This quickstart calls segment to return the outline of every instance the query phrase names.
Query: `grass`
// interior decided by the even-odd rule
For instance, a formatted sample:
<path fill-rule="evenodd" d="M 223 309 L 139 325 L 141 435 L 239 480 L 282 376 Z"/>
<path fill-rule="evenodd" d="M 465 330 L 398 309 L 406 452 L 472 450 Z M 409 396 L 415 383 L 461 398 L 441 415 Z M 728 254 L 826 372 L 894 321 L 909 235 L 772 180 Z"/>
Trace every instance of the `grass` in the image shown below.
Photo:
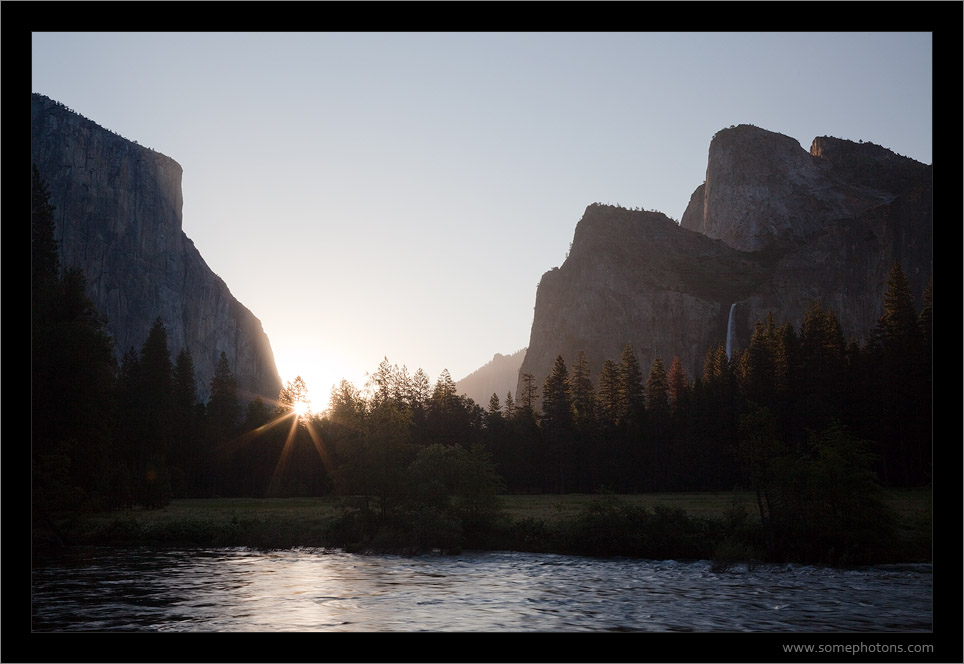
<path fill-rule="evenodd" d="M 57 519 L 58 533 L 70 544 L 174 546 L 246 546 L 258 548 L 324 547 L 331 545 L 331 528 L 343 514 L 339 498 L 231 498 L 174 500 L 164 508 L 153 510 L 135 510 L 67 516 Z M 571 532 L 600 497 L 595 494 L 502 495 L 502 506 L 509 525 L 501 532 L 513 534 L 490 543 L 496 548 L 518 548 L 522 550 L 539 550 L 544 545 L 553 550 L 558 534 Z M 621 504 L 631 508 L 644 508 L 651 514 L 657 507 L 683 511 L 687 519 L 723 524 L 734 506 L 743 506 L 750 522 L 759 524 L 754 493 L 742 491 L 659 493 L 614 496 Z M 892 554 L 895 563 L 931 560 L 932 501 L 930 489 L 887 489 L 884 496 L 897 518 L 897 535 Z M 38 523 L 34 533 L 35 543 L 43 544 L 52 533 L 46 523 Z M 611 526 L 622 532 L 626 525 L 615 524 Z"/>
<path fill-rule="evenodd" d="M 644 494 L 618 495 L 619 500 L 633 506 L 651 508 L 658 504 L 672 508 L 680 508 L 691 516 L 703 518 L 722 518 L 726 516 L 734 502 L 741 503 L 752 514 L 755 507 L 755 498 L 751 492 L 739 491 L 715 492 L 652 493 Z M 503 496 L 503 507 L 511 519 L 516 520 L 526 517 L 544 520 L 549 523 L 573 517 L 600 497 L 596 494 L 540 494 L 536 495 L 517 495 Z"/>

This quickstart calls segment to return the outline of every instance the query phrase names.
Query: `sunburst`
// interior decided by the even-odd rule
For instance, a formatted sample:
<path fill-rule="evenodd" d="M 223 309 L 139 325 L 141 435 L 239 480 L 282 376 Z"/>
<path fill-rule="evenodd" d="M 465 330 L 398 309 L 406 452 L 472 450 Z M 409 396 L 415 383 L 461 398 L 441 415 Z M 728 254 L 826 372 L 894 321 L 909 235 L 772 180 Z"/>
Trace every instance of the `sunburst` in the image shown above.
<path fill-rule="evenodd" d="M 289 383 L 277 400 L 270 400 L 276 408 L 274 417 L 264 424 L 222 444 L 220 448 L 225 451 L 229 446 L 245 445 L 252 442 L 269 430 L 290 422 L 285 442 L 267 487 L 267 494 L 271 495 L 280 484 L 295 446 L 299 430 L 303 429 L 308 435 L 326 470 L 331 473 L 334 469 L 332 464 L 333 460 L 320 433 L 311 402 L 307 394 L 307 389 L 299 376 L 295 383 Z"/>

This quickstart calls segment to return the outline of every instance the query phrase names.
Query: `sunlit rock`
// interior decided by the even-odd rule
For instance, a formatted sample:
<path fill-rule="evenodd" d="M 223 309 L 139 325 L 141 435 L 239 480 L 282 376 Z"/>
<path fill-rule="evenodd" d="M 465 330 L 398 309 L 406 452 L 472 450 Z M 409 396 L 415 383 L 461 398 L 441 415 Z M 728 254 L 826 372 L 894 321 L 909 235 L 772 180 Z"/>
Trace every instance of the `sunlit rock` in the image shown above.
<path fill-rule="evenodd" d="M 579 350 L 586 351 L 594 377 L 608 358 L 618 363 L 624 345 L 630 343 L 646 376 L 656 356 L 667 364 L 677 355 L 691 378 L 700 376 L 706 351 L 729 342 L 734 353 L 746 346 L 756 320 L 773 313 L 777 323 L 790 322 L 798 329 L 811 298 L 836 311 L 845 336 L 864 341 L 880 316 L 884 284 L 894 259 L 900 261 L 919 300 L 932 271 L 933 247 L 932 168 L 876 145 L 826 137 L 815 138 L 809 154 L 795 139 L 744 124 L 718 133 L 711 142 L 705 181 L 694 192 L 679 225 L 661 213 L 594 204 L 587 207 L 575 230 L 571 251 L 562 266 L 545 273 L 538 287 L 530 341 L 520 372 L 533 374 L 540 387 L 558 354 L 571 364 Z"/>

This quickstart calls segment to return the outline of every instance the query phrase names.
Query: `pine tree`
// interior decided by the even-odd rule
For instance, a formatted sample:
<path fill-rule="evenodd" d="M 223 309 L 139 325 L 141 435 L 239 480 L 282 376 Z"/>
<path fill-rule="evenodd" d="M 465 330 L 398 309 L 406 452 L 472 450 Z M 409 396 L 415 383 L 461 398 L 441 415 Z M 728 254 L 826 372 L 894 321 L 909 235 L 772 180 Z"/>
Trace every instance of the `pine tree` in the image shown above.
<path fill-rule="evenodd" d="M 919 340 L 919 332 L 918 317 L 907 278 L 900 263 L 895 260 L 889 273 L 885 289 L 882 314 L 875 331 L 875 337 L 886 353 L 899 354 L 911 353 Z"/>
<path fill-rule="evenodd" d="M 512 395 L 511 391 L 507 391 L 506 397 L 504 403 L 505 418 L 511 418 L 514 414 L 515 408 L 515 404 Z"/>
<path fill-rule="evenodd" d="M 159 316 L 155 321 L 140 351 L 137 390 L 140 409 L 138 414 L 140 443 L 136 455 L 136 470 L 141 502 L 148 508 L 162 507 L 170 501 L 172 494 L 168 464 L 168 458 L 173 438 L 173 369 L 167 339 L 167 330 Z"/>
<path fill-rule="evenodd" d="M 592 381 L 591 372 L 585 351 L 579 351 L 573 366 L 570 382 L 572 395 L 572 407 L 574 419 L 578 429 L 583 432 L 587 432 L 595 426 L 596 412 L 596 397 Z"/>
<path fill-rule="evenodd" d="M 646 385 L 645 395 L 646 400 L 648 440 L 646 442 L 646 464 L 650 470 L 651 487 L 658 490 L 666 490 L 670 484 L 669 453 L 670 414 L 668 393 L 669 388 L 666 370 L 661 358 L 657 357 L 654 361 Z"/>
<path fill-rule="evenodd" d="M 538 398 L 538 391 L 535 385 L 535 379 L 533 374 L 529 373 L 525 373 L 521 375 L 522 385 L 522 390 L 519 396 L 519 405 L 524 417 L 534 417 L 534 411 L 536 402 Z"/>
<path fill-rule="evenodd" d="M 922 296 L 922 308 L 918 318 L 918 323 L 920 330 L 922 344 L 926 361 L 930 362 L 932 342 L 933 338 L 933 324 L 932 279 L 928 281 Z"/>
<path fill-rule="evenodd" d="M 414 408 L 424 408 L 428 401 L 431 395 L 430 384 L 429 378 L 422 368 L 418 368 L 412 378 L 412 404 Z"/>
<path fill-rule="evenodd" d="M 638 425 L 642 423 L 645 411 L 645 392 L 640 365 L 630 345 L 626 344 L 621 355 L 620 366 L 620 392 L 621 410 L 630 423 Z"/>
<path fill-rule="evenodd" d="M 201 422 L 198 416 L 198 399 L 195 369 L 192 355 L 188 349 L 182 348 L 175 360 L 173 374 L 173 426 L 172 447 L 169 461 L 172 467 L 173 497 L 183 497 L 193 483 L 194 466 L 201 451 L 199 445 L 203 438 Z"/>
<path fill-rule="evenodd" d="M 538 391 L 533 373 L 523 373 L 520 377 L 521 382 L 510 430 L 517 451 L 514 457 L 516 463 L 514 467 L 519 469 L 515 475 L 518 483 L 528 491 L 543 491 L 541 472 L 544 467 L 542 456 L 542 433 L 537 423 L 535 409 L 538 398 Z"/>
<path fill-rule="evenodd" d="M 297 410 L 309 402 L 308 388 L 303 378 L 299 375 L 292 381 L 288 381 L 282 388 L 279 394 L 278 403 L 278 415 L 284 415 Z"/>
<path fill-rule="evenodd" d="M 86 281 L 80 269 L 71 268 L 61 272 L 58 245 L 54 238 L 54 207 L 50 204 L 48 188 L 34 165 L 31 183 L 31 397 L 32 404 L 31 445 L 34 476 L 34 508 L 42 512 L 50 509 L 95 507 L 108 490 L 108 470 L 115 425 L 115 365 L 112 341 L 106 331 L 106 324 L 87 294 Z"/>
<path fill-rule="evenodd" d="M 668 414 L 669 406 L 669 384 L 665 367 L 661 358 L 657 357 L 654 361 L 645 389 L 646 403 L 647 410 L 655 413 L 659 413 L 664 415 Z"/>
<path fill-rule="evenodd" d="M 690 387 L 686 373 L 678 356 L 674 356 L 667 379 L 668 385 L 668 398 L 670 406 L 673 408 L 674 412 L 683 406 L 685 400 Z"/>
<path fill-rule="evenodd" d="M 557 481 L 553 482 L 548 475 L 546 481 L 548 486 L 556 486 L 556 492 L 564 493 L 569 489 L 572 463 L 573 428 L 571 396 L 568 370 L 561 355 L 555 359 L 552 371 L 545 381 L 542 397 L 542 412 L 541 425 L 546 445 L 546 465 L 557 470 Z"/>
<path fill-rule="evenodd" d="M 873 370 L 871 394 L 867 398 L 878 410 L 871 437 L 882 444 L 886 464 L 884 471 L 889 482 L 905 486 L 925 483 L 931 478 L 931 427 L 930 399 L 932 374 L 928 346 L 922 333 L 921 316 L 926 309 L 925 320 L 930 318 L 929 302 L 919 314 L 915 309 L 907 278 L 899 262 L 895 261 L 889 274 L 883 298 L 883 312 L 872 336 L 870 353 Z"/>
<path fill-rule="evenodd" d="M 620 379 L 618 367 L 614 361 L 607 359 L 604 363 L 598 379 L 597 401 L 600 420 L 608 427 L 612 428 L 623 418 L 624 410 L 620 392 Z"/>
<path fill-rule="evenodd" d="M 198 400 L 195 370 L 193 359 L 189 349 L 182 348 L 177 357 L 174 366 L 173 380 L 174 400 L 175 409 L 179 416 L 193 410 Z"/>
<path fill-rule="evenodd" d="M 840 409 L 844 396 L 845 354 L 846 344 L 837 318 L 831 309 L 824 310 L 818 301 L 814 300 L 809 305 L 804 315 L 798 344 L 799 362 L 806 370 L 797 379 L 795 400 L 798 406 L 798 421 L 803 423 L 803 429 L 823 429 L 841 415 Z"/>
<path fill-rule="evenodd" d="M 237 384 L 226 353 L 222 351 L 213 376 L 210 383 L 210 395 L 207 407 L 209 423 L 209 430 L 213 440 L 216 444 L 224 441 L 236 434 L 236 429 L 240 414 L 240 406 L 237 393 Z"/>
<path fill-rule="evenodd" d="M 244 422 L 242 427 L 245 432 L 253 432 L 271 421 L 272 417 L 271 410 L 261 397 L 257 396 L 254 400 L 249 403 L 246 408 Z"/>
<path fill-rule="evenodd" d="M 550 374 L 545 381 L 542 394 L 542 422 L 551 426 L 570 426 L 572 409 L 570 401 L 571 397 L 568 370 L 562 356 L 557 356 Z"/>
<path fill-rule="evenodd" d="M 451 412 L 456 406 L 456 402 L 458 397 L 456 386 L 448 370 L 443 369 L 437 380 L 432 394 L 431 401 L 432 407 L 439 412 Z"/>

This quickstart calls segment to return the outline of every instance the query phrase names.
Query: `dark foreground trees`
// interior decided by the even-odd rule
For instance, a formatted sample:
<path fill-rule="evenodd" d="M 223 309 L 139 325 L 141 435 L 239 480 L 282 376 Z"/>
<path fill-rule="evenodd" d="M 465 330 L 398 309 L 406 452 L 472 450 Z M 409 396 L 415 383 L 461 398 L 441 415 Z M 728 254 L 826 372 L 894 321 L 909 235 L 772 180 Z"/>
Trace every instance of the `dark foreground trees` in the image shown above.
<path fill-rule="evenodd" d="M 140 348 L 129 348 L 118 366 L 104 322 L 87 296 L 82 273 L 61 267 L 53 237 L 53 211 L 45 185 L 35 176 L 32 189 L 31 242 L 32 423 L 33 499 L 35 513 L 48 515 L 61 510 L 156 508 L 177 497 L 338 495 L 351 498 L 353 511 L 344 524 L 359 540 L 372 536 L 371 523 L 403 524 L 405 533 L 447 533 L 446 546 L 476 538 L 497 517 L 492 497 L 499 492 L 634 492 L 754 489 L 767 552 L 772 557 L 817 556 L 860 557 L 859 547 L 875 547 L 887 518 L 876 500 L 876 479 L 890 486 L 924 486 L 931 477 L 932 286 L 928 285 L 918 308 L 899 264 L 890 271 L 878 327 L 866 345 L 844 338 L 834 311 L 811 302 L 799 329 L 770 317 L 757 322 L 747 348 L 729 357 L 721 346 L 707 350 L 702 376 L 687 377 L 678 359 L 658 358 L 644 372 L 630 346 L 598 367 L 589 367 L 585 352 L 557 360 L 541 386 L 531 374 L 521 376 L 519 394 L 493 395 L 485 409 L 461 394 L 446 370 L 433 386 L 421 368 L 413 374 L 384 359 L 362 391 L 344 381 L 333 393 L 328 412 L 298 415 L 292 410 L 307 388 L 301 380 L 286 385 L 277 400 L 241 402 L 229 355 L 221 353 L 206 402 L 199 398 L 191 349 L 169 349 L 164 320 L 157 319 Z"/>
<path fill-rule="evenodd" d="M 116 414 L 115 404 L 113 347 L 104 322 L 86 294 L 86 282 L 80 270 L 61 268 L 53 232 L 53 210 L 47 188 L 34 167 L 32 181 L 31 218 L 31 252 L 32 272 L 31 295 L 31 432 L 33 506 L 36 514 L 45 514 L 57 509 L 101 506 L 110 470 L 111 434 Z"/>

